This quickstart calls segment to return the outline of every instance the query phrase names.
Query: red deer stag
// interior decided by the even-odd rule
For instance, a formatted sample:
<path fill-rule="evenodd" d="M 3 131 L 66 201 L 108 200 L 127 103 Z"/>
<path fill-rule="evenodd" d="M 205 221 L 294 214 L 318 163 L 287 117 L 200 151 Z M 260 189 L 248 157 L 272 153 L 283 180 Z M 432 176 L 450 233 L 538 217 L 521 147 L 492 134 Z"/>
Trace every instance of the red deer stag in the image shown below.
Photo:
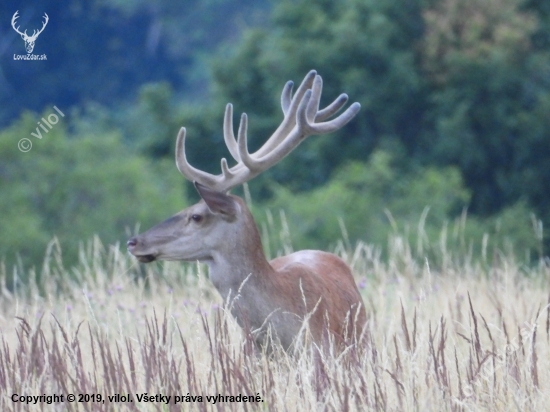
<path fill-rule="evenodd" d="M 268 261 L 264 254 L 258 229 L 248 208 L 241 198 L 228 194 L 231 189 L 251 179 L 283 159 L 309 135 L 330 133 L 346 125 L 359 112 L 360 104 L 355 102 L 343 113 L 332 120 L 324 121 L 341 109 L 349 99 L 345 93 L 324 109 L 318 110 L 322 88 L 322 78 L 314 71 L 310 71 L 292 97 L 293 81 L 287 82 L 282 93 L 281 101 L 284 118 L 279 127 L 260 149 L 251 155 L 247 148 L 247 115 L 242 114 L 236 140 L 233 131 L 233 111 L 231 103 L 226 106 L 223 131 L 226 145 L 237 164 L 230 169 L 225 158 L 221 160 L 221 175 L 213 175 L 197 169 L 188 163 L 185 153 L 185 127 L 179 131 L 176 146 L 176 163 L 180 172 L 194 184 L 202 200 L 147 231 L 128 240 L 127 248 L 139 261 L 147 263 L 156 260 L 200 261 L 208 264 L 210 278 L 224 300 L 230 304 L 231 310 L 241 327 L 249 326 L 258 347 L 264 344 L 269 333 L 288 351 L 301 333 L 306 318 L 313 343 L 325 347 L 329 336 L 340 346 L 361 333 L 366 317 L 362 299 L 348 265 L 335 255 L 321 251 L 305 250 Z"/>

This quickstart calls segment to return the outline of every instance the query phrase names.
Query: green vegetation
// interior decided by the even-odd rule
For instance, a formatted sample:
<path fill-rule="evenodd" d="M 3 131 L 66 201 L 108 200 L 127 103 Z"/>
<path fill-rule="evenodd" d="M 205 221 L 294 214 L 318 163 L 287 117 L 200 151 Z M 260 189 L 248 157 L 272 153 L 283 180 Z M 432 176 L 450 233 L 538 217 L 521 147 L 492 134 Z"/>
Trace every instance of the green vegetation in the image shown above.
<path fill-rule="evenodd" d="M 36 53 L 48 53 L 47 63 L 28 65 L 10 60 L 10 53 L 23 53 L 21 39 L 10 29 L 0 78 L 0 173 L 0 257 L 6 264 L 41 265 L 46 245 L 54 235 L 62 244 L 67 265 L 76 262 L 78 243 L 97 234 L 107 243 L 122 241 L 139 225 L 144 228 L 165 218 L 197 199 L 173 165 L 175 136 L 180 126 L 187 126 L 190 163 L 218 174 L 220 157 L 229 157 L 222 140 L 223 107 L 232 101 L 236 120 L 242 111 L 249 113 L 250 149 L 256 149 L 282 120 L 278 99 L 285 80 L 300 81 L 309 69 L 317 69 L 325 81 L 323 103 L 343 91 L 363 106 L 357 118 L 334 135 L 308 138 L 290 157 L 249 184 L 256 219 L 265 229 L 277 224 L 282 210 L 295 248 L 330 248 L 343 236 L 349 248 L 361 240 L 387 249 L 388 235 L 403 230 L 413 248 L 429 256 L 445 228 L 447 245 L 468 253 L 483 254 L 490 247 L 511 249 L 536 259 L 549 255 L 550 193 L 550 11 L 545 3 L 527 0 L 319 0 L 170 2 L 81 0 L 61 9 L 49 0 L 42 3 L 51 20 L 37 43 Z M 50 113 L 55 103 L 67 116 L 40 140 L 32 136 L 42 115 Z M 30 26 L 43 12 L 21 8 L 21 21 Z M 274 254 L 281 246 L 271 230 L 264 231 L 267 244 Z M 32 150 L 25 154 L 16 149 L 20 138 L 31 138 Z M 0 14 L 9 17 L 16 9 L 2 2 Z"/>
<path fill-rule="evenodd" d="M 47 244 L 54 236 L 58 237 L 69 262 L 76 262 L 79 243 L 97 232 L 107 242 L 123 241 L 135 230 L 136 224 L 151 225 L 169 216 L 180 208 L 183 203 L 183 191 L 177 188 L 182 186 L 177 173 L 173 173 L 173 165 L 163 161 L 152 162 L 125 146 L 115 132 L 108 135 L 70 136 L 63 124 L 56 124 L 41 140 L 35 139 L 31 151 L 27 153 L 20 152 L 17 145 L 18 139 L 35 131 L 35 116 L 26 112 L 20 120 L 0 133 L 0 204 L 3 214 L 0 224 L 0 250 L 10 263 L 20 257 L 24 263 L 41 264 Z"/>
<path fill-rule="evenodd" d="M 465 188 L 458 169 L 454 167 L 439 169 L 428 167 L 402 177 L 397 176 L 395 161 L 387 152 L 378 151 L 373 153 L 366 164 L 356 162 L 348 164 L 337 170 L 334 177 L 325 185 L 311 191 L 295 194 L 283 186 L 274 187 L 275 196 L 273 200 L 256 208 L 256 216 L 266 215 L 260 210 L 267 207 L 269 211 L 286 211 L 283 218 L 294 234 L 291 238 L 295 249 L 314 248 L 325 248 L 329 239 L 331 248 L 343 239 L 350 250 L 357 239 L 377 245 L 386 245 L 390 233 L 401 233 L 418 253 L 416 257 L 430 256 L 437 262 L 432 249 L 441 247 L 441 241 L 446 242 L 446 247 L 465 256 L 473 254 L 480 256 L 484 250 L 513 249 L 517 245 L 517 251 L 540 252 L 540 241 L 533 230 L 532 218 L 527 207 L 520 203 L 505 209 L 495 217 L 482 219 L 466 214 L 470 198 L 469 191 Z M 270 236 L 266 241 L 271 245 L 279 245 L 284 238 Z M 267 217 L 260 220 L 264 227 L 276 228 Z M 278 230 L 270 230 L 271 235 L 276 234 Z M 482 245 L 484 234 L 486 243 Z M 534 252 L 533 257 L 541 257 Z"/>

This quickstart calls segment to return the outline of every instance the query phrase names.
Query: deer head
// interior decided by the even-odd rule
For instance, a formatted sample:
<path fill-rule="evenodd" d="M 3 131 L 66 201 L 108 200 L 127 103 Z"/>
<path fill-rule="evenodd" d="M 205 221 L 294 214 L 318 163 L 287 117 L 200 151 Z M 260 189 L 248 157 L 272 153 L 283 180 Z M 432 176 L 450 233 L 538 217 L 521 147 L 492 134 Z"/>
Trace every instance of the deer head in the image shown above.
<path fill-rule="evenodd" d="M 212 253 L 206 246 L 224 242 L 240 223 L 242 211 L 247 207 L 235 197 L 225 194 L 233 188 L 246 182 L 277 163 L 285 157 L 310 135 L 330 133 L 344 126 L 356 115 L 360 108 L 359 103 L 354 103 L 341 115 L 329 121 L 324 121 L 339 111 L 347 103 L 348 95 L 342 94 L 326 108 L 319 110 L 319 106 L 322 89 L 322 78 L 314 71 L 310 71 L 294 95 L 292 95 L 293 81 L 287 82 L 282 92 L 281 103 L 284 116 L 282 123 L 264 145 L 254 153 L 249 153 L 247 147 L 247 114 L 242 114 L 236 139 L 233 132 L 233 109 L 231 103 L 226 106 L 223 129 L 225 142 L 230 153 L 237 163 L 230 169 L 225 158 L 221 160 L 221 174 L 213 175 L 197 169 L 190 165 L 185 154 L 186 128 L 181 128 L 177 137 L 176 150 L 176 164 L 180 172 L 195 185 L 203 201 L 177 214 L 146 232 L 128 241 L 128 250 L 144 263 L 157 259 L 172 260 L 207 260 Z M 204 246 L 202 251 L 191 249 L 200 245 Z M 194 246 L 188 244 L 193 238 Z"/>
<path fill-rule="evenodd" d="M 46 26 L 49 20 L 48 14 L 44 13 L 44 21 L 41 30 L 34 30 L 32 35 L 30 36 L 27 35 L 26 30 L 22 33 L 19 29 L 19 26 L 16 27 L 16 20 L 19 18 L 17 10 L 13 15 L 11 23 L 14 30 L 19 34 L 20 34 L 25 43 L 25 47 L 28 54 L 32 53 L 35 45 L 35 41 Z"/>
<path fill-rule="evenodd" d="M 243 200 L 227 193 L 233 188 L 248 181 L 286 157 L 309 135 L 330 133 L 344 126 L 356 115 L 360 108 L 359 103 L 354 103 L 340 115 L 327 121 L 346 104 L 348 97 L 343 93 L 332 103 L 320 111 L 319 106 L 322 89 L 322 78 L 314 71 L 310 71 L 292 96 L 293 81 L 287 82 L 282 92 L 281 103 L 284 116 L 281 124 L 263 146 L 254 153 L 249 153 L 247 146 L 247 115 L 242 113 L 236 139 L 233 130 L 233 109 L 231 103 L 226 106 L 223 128 L 225 143 L 236 164 L 230 168 L 225 158 L 221 160 L 221 174 L 213 175 L 190 166 L 185 153 L 186 129 L 181 127 L 176 141 L 176 165 L 183 176 L 193 182 L 202 200 L 143 233 L 128 240 L 127 244 L 129 252 L 142 262 L 162 260 L 202 261 L 209 265 L 211 279 L 224 299 L 235 296 L 237 289 L 241 295 L 239 311 L 234 313 L 241 325 L 245 323 L 262 330 L 266 324 L 272 325 L 285 347 L 289 347 L 300 329 L 298 319 L 304 319 L 312 303 L 323 301 L 316 321 L 315 334 L 317 338 L 321 335 L 326 314 L 332 316 L 332 328 L 339 334 L 347 312 L 356 307 L 364 318 L 361 298 L 348 266 L 334 255 L 312 251 L 300 252 L 268 262 L 264 255 L 258 231 L 252 216 Z M 303 303 L 301 289 L 307 296 L 308 304 Z M 334 294 L 335 285 L 344 292 Z"/>
<path fill-rule="evenodd" d="M 239 229 L 239 225 L 233 225 L 237 219 L 243 220 L 242 214 L 247 209 L 241 199 L 211 189 L 195 181 L 195 186 L 203 201 L 178 213 L 139 236 L 128 240 L 128 249 L 135 255 L 139 261 L 146 263 L 156 260 L 211 261 L 218 250 L 222 251 L 232 233 Z"/>

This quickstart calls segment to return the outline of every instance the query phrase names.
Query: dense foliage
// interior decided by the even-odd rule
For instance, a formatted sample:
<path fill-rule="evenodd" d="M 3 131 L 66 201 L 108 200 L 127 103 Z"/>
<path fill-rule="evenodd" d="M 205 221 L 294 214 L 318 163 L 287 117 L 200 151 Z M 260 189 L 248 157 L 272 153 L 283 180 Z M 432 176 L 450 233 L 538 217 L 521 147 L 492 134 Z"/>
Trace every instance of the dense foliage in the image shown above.
<path fill-rule="evenodd" d="M 0 7 L 0 15 L 7 21 L 17 8 L 38 26 L 43 7 L 52 20 L 36 45 L 49 55 L 46 63 L 11 61 L 11 53 L 23 53 L 22 41 L 8 25 L 0 47 L 0 123 L 7 127 L 0 135 L 0 232 L 11 234 L 0 239 L 0 255 L 12 263 L 17 252 L 27 262 L 38 263 L 48 240 L 54 235 L 72 245 L 98 232 L 106 241 L 123 240 L 125 229 L 158 221 L 182 207 L 184 192 L 190 201 L 197 199 L 193 191 L 185 191 L 173 163 L 174 140 L 179 126 L 187 126 L 189 161 L 201 168 L 218 174 L 220 157 L 227 156 L 221 129 L 224 105 L 233 102 L 236 121 L 240 112 L 248 112 L 250 149 L 256 149 L 280 123 L 279 94 L 286 79 L 298 82 L 313 67 L 324 77 L 324 104 L 344 91 L 363 106 L 359 115 L 342 130 L 329 136 L 311 137 L 287 159 L 249 185 L 259 223 L 267 225 L 266 208 L 277 215 L 282 208 L 293 227 L 295 246 L 326 248 L 344 235 L 352 242 L 361 239 L 382 245 L 393 226 L 417 228 L 422 221 L 424 233 L 410 231 L 414 241 L 435 242 L 442 227 L 468 213 L 470 224 L 460 233 L 481 239 L 485 233 L 521 247 L 544 255 L 543 243 L 550 221 L 550 12 L 547 3 L 527 0 L 316 0 L 176 2 L 165 0 L 151 4 L 138 0 L 126 2 L 72 1 L 62 5 L 42 1 L 40 10 L 5 1 Z M 48 114 L 53 103 L 71 115 L 40 141 L 31 136 L 41 115 L 21 112 L 24 108 Z M 28 136 L 35 145 L 30 153 L 17 152 L 17 140 Z"/>
<path fill-rule="evenodd" d="M 239 24 L 259 19 L 266 2 L 255 0 L 211 0 L 207 1 L 189 0 L 182 2 L 167 0 L 148 2 L 140 0 L 111 1 L 99 0 L 71 0 L 67 1 L 43 0 L 37 4 L 16 0 L 0 2 L 0 14 L 2 21 L 0 28 L 0 125 L 4 125 L 25 109 L 41 111 L 45 105 L 56 104 L 60 107 L 84 106 L 94 102 L 115 110 L 123 103 L 135 98 L 139 86 L 147 82 L 167 80 L 188 96 L 200 96 L 207 80 L 200 54 L 212 49 L 223 39 L 236 37 Z M 34 54 L 47 54 L 47 61 L 29 62 L 15 61 L 12 54 L 25 54 L 24 43 L 9 23 L 15 11 L 19 11 L 18 25 L 29 34 L 41 27 L 44 12 L 49 15 L 48 25 L 37 39 Z"/>
<path fill-rule="evenodd" d="M 183 192 L 177 189 L 181 181 L 172 169 L 172 165 L 164 161 L 152 164 L 146 158 L 128 150 L 122 143 L 120 136 L 114 133 L 100 136 L 86 135 L 75 137 L 69 136 L 63 124 L 58 124 L 39 140 L 33 141 L 31 152 L 23 153 L 18 150 L 18 139 L 36 132 L 35 116 L 27 113 L 22 118 L 0 134 L 0 207 L 2 211 L 0 251 L 6 257 L 21 257 L 25 263 L 33 262 L 41 263 L 47 244 L 54 236 L 58 236 L 62 247 L 70 261 L 74 261 L 80 243 L 97 232 L 109 243 L 122 240 L 135 231 L 137 222 L 147 226 L 156 223 L 178 210 L 183 202 Z"/>

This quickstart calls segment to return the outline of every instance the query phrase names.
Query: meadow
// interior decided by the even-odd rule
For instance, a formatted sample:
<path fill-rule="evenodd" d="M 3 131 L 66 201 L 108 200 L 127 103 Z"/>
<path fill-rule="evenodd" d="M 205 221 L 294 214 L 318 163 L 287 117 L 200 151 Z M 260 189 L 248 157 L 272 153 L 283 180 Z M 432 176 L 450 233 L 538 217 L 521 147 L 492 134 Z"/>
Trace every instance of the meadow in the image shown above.
<path fill-rule="evenodd" d="M 461 411 L 480 410 L 503 411 L 538 411 L 550 409 L 550 261 L 542 259 L 527 264 L 511 251 L 483 250 L 478 256 L 463 250 L 455 254 L 446 249 L 444 239 L 424 259 L 425 250 L 412 250 L 404 236 L 392 235 L 386 251 L 360 242 L 353 246 L 341 241 L 335 251 L 352 266 L 368 312 L 368 327 L 362 340 L 341 354 L 315 356 L 304 346 L 289 355 L 275 348 L 273 354 L 256 353 L 250 335 L 242 331 L 227 312 L 202 265 L 171 263 L 138 264 L 122 247 L 102 245 L 97 238 L 81 249 L 78 266 L 64 267 L 57 242 L 51 241 L 43 267 L 23 273 L 3 267 L 0 306 L 0 409 L 4 411 L 323 411 Z"/>

